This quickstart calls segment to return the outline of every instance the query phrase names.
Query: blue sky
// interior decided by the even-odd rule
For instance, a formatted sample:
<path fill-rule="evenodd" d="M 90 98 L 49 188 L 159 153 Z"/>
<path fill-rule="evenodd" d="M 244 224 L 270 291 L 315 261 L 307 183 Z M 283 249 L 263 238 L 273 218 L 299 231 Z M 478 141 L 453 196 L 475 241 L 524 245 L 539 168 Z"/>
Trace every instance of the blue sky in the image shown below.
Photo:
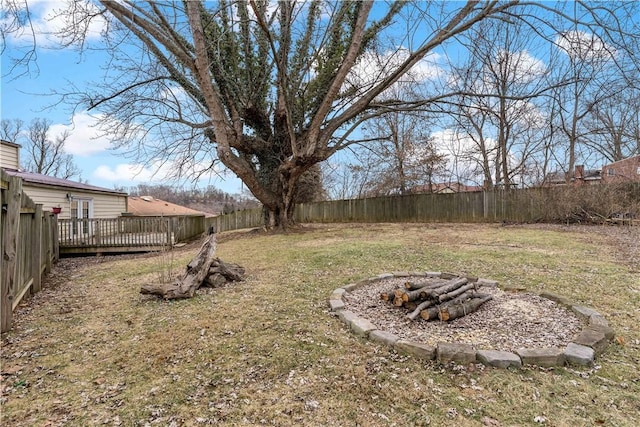
<path fill-rule="evenodd" d="M 31 32 L 26 29 L 24 38 L 16 37 L 9 38 L 2 58 L 2 73 L 0 117 L 4 119 L 20 119 L 27 125 L 35 118 L 45 118 L 54 124 L 51 129 L 51 138 L 66 130 L 70 133 L 66 148 L 82 171 L 82 180 L 94 185 L 110 188 L 134 187 L 138 184 L 160 183 L 177 185 L 185 187 L 212 185 L 229 193 L 241 193 L 243 188 L 240 181 L 227 172 L 223 178 L 214 174 L 203 177 L 199 182 L 185 181 L 177 183 L 167 179 L 167 170 L 171 170 L 171 165 L 139 164 L 112 149 L 108 138 L 97 137 L 98 133 L 94 128 L 95 120 L 88 112 L 80 110 L 71 111 L 69 105 L 54 105 L 57 99 L 46 95 L 53 91 L 68 92 L 73 84 L 81 88 L 89 82 L 99 80 L 108 57 L 98 50 L 86 50 L 81 54 L 75 49 L 62 50 L 51 48 L 53 43 L 41 34 L 52 33 L 60 29 L 60 22 L 42 18 L 63 5 L 62 1 L 28 0 L 38 36 L 36 43 L 38 48 L 36 61 L 31 63 L 28 69 L 20 68 L 9 74 L 11 63 L 10 58 L 20 56 L 22 46 L 32 46 Z M 422 79 L 447 81 L 446 64 L 448 60 L 459 61 L 464 49 L 456 49 L 455 44 L 444 51 L 438 48 L 413 69 Z M 446 127 L 445 123 L 433 129 L 431 136 L 440 152 L 452 160 L 461 153 L 472 152 L 474 144 L 470 139 Z M 544 67 L 544 60 L 534 52 L 527 51 L 528 45 L 521 53 L 527 74 L 533 67 Z M 458 160 L 454 165 L 449 163 L 448 167 L 456 177 L 467 177 L 467 170 L 475 169 L 475 163 L 469 164 Z M 375 63 L 369 64 L 365 61 L 360 67 L 355 67 L 354 72 L 358 77 L 365 78 L 375 69 Z M 97 41 L 98 30 L 95 37 L 88 40 L 89 45 Z M 495 141 L 488 135 L 487 142 Z M 402 51 L 398 51 L 396 57 L 401 56 Z M 340 154 L 347 157 L 349 152 Z"/>
<path fill-rule="evenodd" d="M 12 38 L 8 39 L 1 63 L 2 70 L 0 115 L 1 119 L 21 119 L 27 127 L 33 118 L 45 118 L 53 123 L 50 137 L 54 137 L 66 129 L 71 133 L 65 148 L 82 171 L 81 179 L 93 185 L 109 188 L 133 187 L 139 184 L 176 184 L 186 188 L 212 185 L 228 193 L 241 193 L 241 181 L 229 174 L 223 178 L 211 174 L 197 182 L 185 181 L 176 183 L 167 180 L 164 166 L 149 164 L 141 165 L 110 147 L 110 141 L 106 138 L 98 138 L 94 126 L 95 120 L 87 111 L 71 111 L 70 105 L 55 105 L 57 98 L 49 95 L 53 91 L 64 92 L 72 83 L 81 87 L 101 72 L 100 67 L 106 62 L 106 55 L 97 51 L 86 51 L 81 55 L 73 48 L 63 50 L 51 47 L 51 42 L 43 36 L 37 39 L 37 59 L 26 68 L 19 68 L 10 73 L 12 64 L 11 58 L 19 56 L 23 47 L 31 45 L 28 39 Z M 41 19 L 63 2 L 47 1 L 28 1 L 36 19 L 33 23 L 45 32 L 55 27 L 57 22 Z"/>

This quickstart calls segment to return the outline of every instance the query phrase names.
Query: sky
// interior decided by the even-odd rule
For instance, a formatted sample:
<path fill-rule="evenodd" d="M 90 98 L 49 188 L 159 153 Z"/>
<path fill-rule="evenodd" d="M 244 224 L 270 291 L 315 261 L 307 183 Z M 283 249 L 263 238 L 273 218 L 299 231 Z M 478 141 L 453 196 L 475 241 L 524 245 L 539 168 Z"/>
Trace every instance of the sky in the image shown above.
<path fill-rule="evenodd" d="M 37 36 L 37 58 L 26 68 L 12 70 L 10 58 L 20 55 L 21 47 L 32 45 L 31 32 L 25 31 L 25 38 L 13 37 L 7 38 L 1 61 L 2 77 L 0 88 L 1 99 L 0 119 L 21 119 L 27 126 L 35 118 L 44 118 L 53 124 L 51 131 L 52 138 L 66 130 L 70 135 L 65 148 L 80 168 L 82 181 L 105 188 L 131 188 L 141 184 L 165 184 L 176 185 L 186 188 L 212 185 L 228 193 L 235 194 L 244 193 L 242 182 L 227 171 L 223 176 L 212 174 L 204 176 L 197 182 L 190 181 L 176 182 L 167 180 L 167 173 L 172 165 L 150 164 L 140 164 L 111 147 L 111 141 L 105 137 L 98 137 L 94 126 L 96 119 L 90 112 L 79 110 L 71 111 L 69 105 L 55 104 L 57 98 L 47 95 L 53 91 L 64 92 L 74 85 L 81 87 L 88 82 L 96 80 L 108 58 L 105 53 L 98 50 L 85 50 L 81 55 L 77 50 L 52 48 L 53 43 L 44 36 Z M 63 5 L 62 1 L 28 0 L 37 34 L 53 33 L 61 27 L 58 20 L 44 18 Z M 421 79 L 447 79 L 447 74 L 441 67 L 445 56 L 457 56 L 448 48 L 447 52 L 434 51 L 412 71 Z M 457 150 L 467 150 L 474 145 L 469 138 L 462 137 L 450 129 L 434 129 L 432 137 L 440 150 L 451 159 L 456 157 L 447 151 L 453 147 Z M 523 55 L 526 73 L 531 74 L 531 70 L 544 68 L 545 64 L 525 51 L 519 53 Z M 368 72 L 377 68 L 364 60 L 359 69 L 355 66 L 353 77 L 366 79 Z M 94 39 L 89 38 L 89 43 L 95 43 L 100 28 L 96 28 Z M 397 59 L 401 59 L 402 53 L 400 49 Z M 447 165 L 451 171 L 455 165 Z"/>
<path fill-rule="evenodd" d="M 51 41 L 39 36 L 36 61 L 30 64 L 29 69 L 22 68 L 12 71 L 12 58 L 21 52 L 21 46 L 29 45 L 28 39 L 8 38 L 1 60 L 0 119 L 21 119 L 26 128 L 34 118 L 45 118 L 53 124 L 50 129 L 52 138 L 66 130 L 71 134 L 65 146 L 65 151 L 73 156 L 74 161 L 81 170 L 81 180 L 93 185 L 110 189 L 135 187 L 140 184 L 176 184 L 184 188 L 213 186 L 230 194 L 238 194 L 244 192 L 241 181 L 228 173 L 224 176 L 208 175 L 196 182 L 186 181 L 176 183 L 167 179 L 167 166 L 147 164 L 142 165 L 111 148 L 109 138 L 96 138 L 95 119 L 89 111 L 71 111 L 70 105 L 55 105 L 56 98 L 51 95 L 52 91 L 64 91 L 71 83 L 80 85 L 92 80 L 108 57 L 104 53 L 89 51 L 80 55 L 77 50 L 52 48 Z M 63 3 L 54 1 L 35 1 L 29 0 L 30 9 L 35 16 L 34 24 L 45 32 L 57 27 L 57 22 L 42 19 Z"/>

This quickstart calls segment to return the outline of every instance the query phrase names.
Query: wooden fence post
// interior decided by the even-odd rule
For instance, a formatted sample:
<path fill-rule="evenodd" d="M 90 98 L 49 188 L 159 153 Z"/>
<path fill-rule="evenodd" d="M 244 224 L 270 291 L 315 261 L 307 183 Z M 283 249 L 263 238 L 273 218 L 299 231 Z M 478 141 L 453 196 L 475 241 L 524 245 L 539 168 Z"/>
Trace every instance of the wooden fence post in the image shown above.
<path fill-rule="evenodd" d="M 10 177 L 9 184 L 6 193 L 6 198 L 3 202 L 7 204 L 6 218 L 2 232 L 3 245 L 2 246 L 3 268 L 1 274 L 0 304 L 1 332 L 7 332 L 11 327 L 13 315 L 12 309 L 15 287 L 17 260 L 17 251 L 21 204 L 22 200 L 22 179 L 18 177 Z"/>
<path fill-rule="evenodd" d="M 43 245 L 43 208 L 42 204 L 37 204 L 36 207 L 33 221 L 35 220 L 33 238 L 33 253 L 34 257 L 32 261 L 32 271 L 33 283 L 32 285 L 34 294 L 41 290 L 42 265 L 43 263 L 42 259 Z"/>

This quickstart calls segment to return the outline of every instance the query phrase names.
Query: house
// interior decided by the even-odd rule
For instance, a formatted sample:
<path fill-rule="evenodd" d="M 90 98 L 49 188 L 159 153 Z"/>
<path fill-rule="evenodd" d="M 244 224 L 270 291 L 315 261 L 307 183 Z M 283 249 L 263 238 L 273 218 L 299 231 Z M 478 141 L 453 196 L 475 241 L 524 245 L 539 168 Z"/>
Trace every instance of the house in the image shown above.
<path fill-rule="evenodd" d="M 573 173 L 570 178 L 569 182 L 574 185 L 590 185 L 602 182 L 601 171 L 596 169 L 585 169 L 583 165 L 576 165 Z M 553 186 L 563 185 L 567 184 L 566 176 L 566 172 L 551 172 L 546 175 L 545 180 L 546 185 Z"/>
<path fill-rule="evenodd" d="M 117 218 L 127 211 L 127 194 L 122 192 L 73 181 L 20 170 L 19 165 L 19 153 L 20 145 L 1 140 L 1 149 L 0 166 L 9 175 L 20 177 L 23 183 L 23 191 L 37 204 L 42 204 L 45 211 L 51 211 L 58 214 L 59 219 Z"/>
<path fill-rule="evenodd" d="M 585 169 L 583 165 L 577 165 L 569 181 L 575 185 L 606 183 L 640 182 L 640 155 L 611 163 L 603 166 L 601 170 L 593 169 Z M 553 186 L 566 184 L 566 174 L 563 172 L 551 172 L 545 178 L 546 184 Z"/>
<path fill-rule="evenodd" d="M 195 210 L 150 196 L 130 196 L 128 199 L 128 211 L 130 215 L 135 216 L 214 216 L 211 214 L 207 214 L 203 212 Z"/>
<path fill-rule="evenodd" d="M 638 155 L 606 165 L 602 169 L 602 180 L 607 183 L 634 182 L 640 182 L 640 155 Z"/>
<path fill-rule="evenodd" d="M 428 184 L 419 186 L 413 188 L 412 193 L 429 193 L 446 194 L 466 192 L 474 192 L 483 190 L 482 186 L 475 186 L 463 184 L 459 182 L 445 182 L 441 183 L 433 183 L 429 186 Z"/>

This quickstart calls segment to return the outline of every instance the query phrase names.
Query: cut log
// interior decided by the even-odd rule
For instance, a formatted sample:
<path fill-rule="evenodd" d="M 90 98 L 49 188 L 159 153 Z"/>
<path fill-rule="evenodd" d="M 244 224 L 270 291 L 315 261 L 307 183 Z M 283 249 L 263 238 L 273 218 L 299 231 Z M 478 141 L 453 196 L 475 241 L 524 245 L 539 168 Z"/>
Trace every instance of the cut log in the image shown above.
<path fill-rule="evenodd" d="M 427 300 L 417 305 L 415 309 L 409 314 L 406 317 L 410 320 L 415 320 L 420 314 L 421 312 L 435 303 L 431 300 Z"/>
<path fill-rule="evenodd" d="M 421 289 L 434 288 L 442 286 L 442 285 L 447 282 L 442 280 L 437 280 L 435 281 L 418 283 L 409 281 L 404 284 L 405 289 L 409 290 L 410 291 L 418 289 Z"/>
<path fill-rule="evenodd" d="M 437 319 L 440 311 L 440 307 L 429 307 L 419 312 L 420 313 L 420 317 L 423 319 L 428 321 Z"/>
<path fill-rule="evenodd" d="M 395 296 L 394 293 L 393 289 L 392 291 L 390 291 L 382 292 L 380 295 L 380 299 L 383 301 L 392 301 Z"/>
<path fill-rule="evenodd" d="M 407 291 L 402 293 L 401 297 L 403 301 L 407 302 L 414 301 L 421 299 L 420 297 L 423 291 L 422 289 L 417 289 L 415 290 Z"/>
<path fill-rule="evenodd" d="M 442 286 L 435 288 L 422 291 L 421 295 L 421 299 L 425 299 L 436 298 L 441 295 L 448 293 L 466 284 L 469 281 L 465 278 L 455 278 L 446 282 Z"/>
<path fill-rule="evenodd" d="M 438 296 L 438 301 L 440 302 L 444 302 L 453 299 L 458 296 L 470 290 L 476 289 L 475 288 L 475 284 L 467 284 L 445 294 Z"/>
<path fill-rule="evenodd" d="M 455 304 L 449 305 L 441 309 L 437 317 L 442 321 L 448 321 L 453 320 L 471 313 L 476 311 L 481 305 L 493 298 L 490 296 L 486 296 L 482 298 L 473 298 L 466 302 Z"/>
<path fill-rule="evenodd" d="M 380 299 L 383 301 L 393 301 L 395 297 L 396 298 L 401 298 L 404 291 L 403 289 L 399 288 L 394 288 L 394 289 L 380 293 Z"/>
<path fill-rule="evenodd" d="M 151 294 L 158 295 L 165 299 L 170 299 L 191 298 L 209 274 L 210 267 L 214 261 L 214 255 L 217 245 L 215 234 L 210 234 L 203 243 L 198 253 L 186 267 L 186 270 L 182 276 L 177 282 L 168 284 L 150 284 L 142 286 L 140 292 L 143 294 Z"/>
<path fill-rule="evenodd" d="M 413 311 L 417 306 L 418 304 L 414 301 L 407 301 L 403 303 L 403 306 L 405 309 Z"/>
<path fill-rule="evenodd" d="M 467 300 L 474 299 L 492 298 L 489 294 L 475 292 L 474 290 L 470 289 L 454 298 L 437 306 L 431 306 L 434 304 L 434 300 L 429 300 L 419 306 L 420 310 L 417 308 L 409 315 L 414 316 L 410 319 L 415 319 L 418 315 L 425 320 L 433 320 L 438 319 L 441 312 L 446 312 L 447 307 L 457 304 L 465 303 Z"/>

